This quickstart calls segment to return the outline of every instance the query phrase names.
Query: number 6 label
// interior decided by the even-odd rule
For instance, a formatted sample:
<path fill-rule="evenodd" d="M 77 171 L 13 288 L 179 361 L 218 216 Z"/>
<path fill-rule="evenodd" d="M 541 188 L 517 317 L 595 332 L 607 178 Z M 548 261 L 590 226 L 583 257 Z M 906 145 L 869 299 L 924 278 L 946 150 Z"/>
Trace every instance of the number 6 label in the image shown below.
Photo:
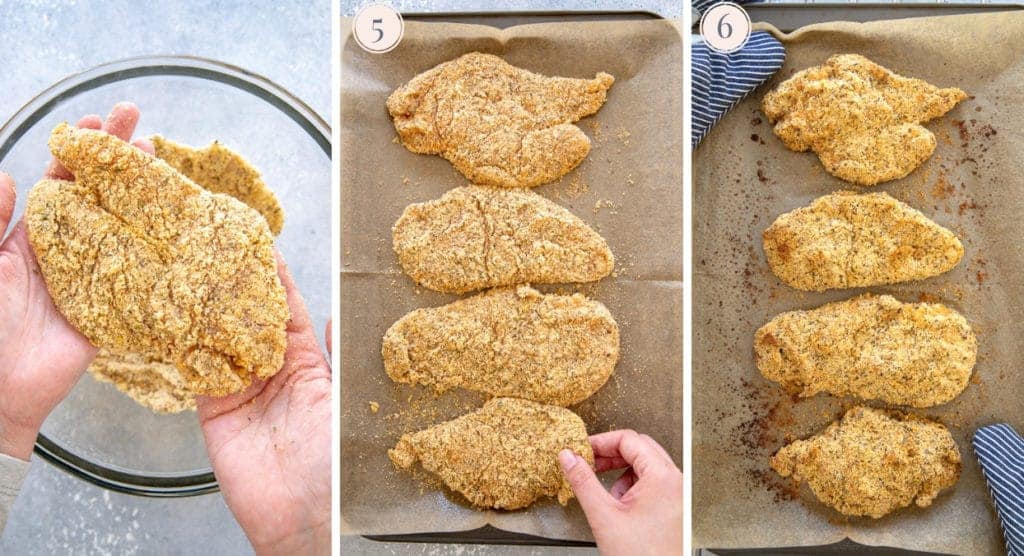
<path fill-rule="evenodd" d="M 751 23 L 748 15 L 743 8 L 733 2 L 721 2 L 714 5 L 703 14 L 700 23 L 700 33 L 705 43 L 710 49 L 723 53 L 729 53 L 737 51 L 745 45 L 751 34 Z"/>
<path fill-rule="evenodd" d="M 353 36 L 360 47 L 369 52 L 376 53 L 385 53 L 395 48 L 401 40 L 404 32 L 404 23 L 399 13 L 393 8 L 386 4 L 371 4 L 361 9 L 354 18 L 352 31 Z"/>

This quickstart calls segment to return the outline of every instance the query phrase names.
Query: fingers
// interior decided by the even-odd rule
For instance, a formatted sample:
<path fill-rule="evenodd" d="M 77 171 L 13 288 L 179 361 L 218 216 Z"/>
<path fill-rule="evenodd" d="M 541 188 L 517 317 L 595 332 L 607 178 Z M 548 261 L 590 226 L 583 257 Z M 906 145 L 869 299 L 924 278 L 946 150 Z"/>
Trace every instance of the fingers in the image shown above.
<path fill-rule="evenodd" d="M 129 141 L 134 131 L 139 119 L 139 109 L 133 103 L 127 102 L 120 102 L 114 106 L 103 125 L 102 130 L 117 137 L 123 141 Z"/>
<path fill-rule="evenodd" d="M 115 105 L 105 121 L 97 115 L 88 115 L 79 120 L 76 126 L 85 129 L 102 130 L 125 141 L 129 141 L 139 120 L 139 109 L 131 102 L 122 102 Z M 74 175 L 56 160 L 52 159 L 43 176 L 51 179 L 74 180 Z M 136 146 L 147 153 L 154 154 L 152 144 L 145 140 L 140 140 Z"/>
<path fill-rule="evenodd" d="M 132 141 L 132 145 L 146 153 L 155 156 L 155 147 L 149 139 L 143 138 Z"/>
<path fill-rule="evenodd" d="M 612 486 L 609 492 L 611 496 L 617 500 L 620 500 L 623 496 L 636 482 L 637 478 L 632 469 L 627 469 Z"/>
<path fill-rule="evenodd" d="M 274 253 L 277 263 L 279 278 L 286 292 L 287 301 L 291 314 L 287 329 L 288 335 L 299 334 L 312 337 L 314 344 L 315 340 L 311 321 L 303 299 L 285 262 L 280 252 L 275 249 Z"/>
<path fill-rule="evenodd" d="M 278 275 L 286 291 L 287 302 L 290 310 L 290 318 L 286 326 L 287 346 L 284 356 L 284 365 L 281 371 L 269 385 L 271 389 L 281 386 L 282 380 L 286 380 L 292 373 L 303 370 L 315 369 L 324 372 L 329 378 L 330 368 L 317 341 L 311 320 L 302 297 L 280 253 L 275 249 L 275 255 L 278 265 Z"/>
<path fill-rule="evenodd" d="M 325 341 L 327 348 L 329 356 L 333 356 L 332 337 L 332 320 L 328 320 L 326 327 L 325 334 Z"/>
<path fill-rule="evenodd" d="M 596 458 L 620 458 L 629 466 L 633 468 L 636 474 L 641 477 L 653 466 L 675 466 L 668 454 L 653 440 L 632 430 L 624 429 L 594 435 L 589 438 Z M 612 459 L 612 463 L 619 463 Z"/>
<path fill-rule="evenodd" d="M 669 454 L 662 445 L 646 434 L 641 434 L 641 437 L 660 453 L 667 461 L 674 463 L 674 462 Z"/>
<path fill-rule="evenodd" d="M 0 172 L 0 238 L 3 238 L 12 217 L 16 201 L 16 193 L 14 180 L 6 173 Z"/>
<path fill-rule="evenodd" d="M 563 449 L 558 456 L 560 465 L 565 476 L 593 527 L 595 520 L 600 520 L 607 511 L 615 507 L 616 501 L 604 488 L 593 471 L 585 460 L 568 449 Z"/>
<path fill-rule="evenodd" d="M 621 457 L 619 456 L 607 457 L 599 456 L 595 456 L 595 472 L 600 473 L 611 470 L 628 468 L 630 464 Z"/>
<path fill-rule="evenodd" d="M 73 174 L 69 171 L 55 158 L 51 158 L 51 161 L 44 173 L 44 178 L 64 180 L 70 181 L 74 179 Z M 101 129 L 103 122 L 99 115 L 92 114 L 82 117 L 76 124 L 77 127 L 84 129 L 92 129 L 97 130 Z"/>
<path fill-rule="evenodd" d="M 91 114 L 83 117 L 76 123 L 76 127 L 87 129 L 100 130 L 102 127 L 103 122 L 99 115 Z"/>

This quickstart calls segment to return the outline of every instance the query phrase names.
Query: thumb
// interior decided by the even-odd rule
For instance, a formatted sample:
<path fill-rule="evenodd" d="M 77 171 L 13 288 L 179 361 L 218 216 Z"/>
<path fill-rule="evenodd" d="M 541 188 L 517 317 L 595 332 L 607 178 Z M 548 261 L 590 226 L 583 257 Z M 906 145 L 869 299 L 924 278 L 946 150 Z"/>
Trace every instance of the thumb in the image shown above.
<path fill-rule="evenodd" d="M 592 529 L 595 529 L 595 521 L 601 521 L 607 513 L 617 505 L 617 501 L 606 491 L 587 462 L 582 458 L 568 449 L 563 449 L 558 456 L 559 462 L 564 474 L 587 517 Z"/>

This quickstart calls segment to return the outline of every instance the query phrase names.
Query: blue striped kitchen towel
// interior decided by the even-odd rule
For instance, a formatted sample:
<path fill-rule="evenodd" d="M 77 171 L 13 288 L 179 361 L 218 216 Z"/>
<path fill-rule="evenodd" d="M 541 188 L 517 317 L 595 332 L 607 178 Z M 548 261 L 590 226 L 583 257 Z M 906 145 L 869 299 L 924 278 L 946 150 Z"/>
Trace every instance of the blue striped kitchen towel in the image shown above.
<path fill-rule="evenodd" d="M 1008 424 L 997 424 L 981 428 L 974 433 L 973 446 L 992 496 L 1003 530 L 1008 556 L 1024 556 L 1024 439 Z"/>
<path fill-rule="evenodd" d="M 781 43 L 767 32 L 760 31 L 752 33 L 746 45 L 736 53 L 724 54 L 713 51 L 702 41 L 694 45 L 692 51 L 692 95 L 691 99 L 692 115 L 692 147 L 696 146 L 721 117 L 751 91 L 770 77 L 782 66 L 785 58 L 785 50 Z"/>
<path fill-rule="evenodd" d="M 696 146 L 721 117 L 752 90 L 765 81 L 781 67 L 785 58 L 785 49 L 769 32 L 753 32 L 748 41 L 739 51 L 727 55 L 710 50 L 702 39 L 692 46 L 692 147 Z M 700 14 L 722 0 L 694 0 L 692 5 Z M 753 3 L 759 0 L 748 1 L 738 0 L 738 4 Z"/>

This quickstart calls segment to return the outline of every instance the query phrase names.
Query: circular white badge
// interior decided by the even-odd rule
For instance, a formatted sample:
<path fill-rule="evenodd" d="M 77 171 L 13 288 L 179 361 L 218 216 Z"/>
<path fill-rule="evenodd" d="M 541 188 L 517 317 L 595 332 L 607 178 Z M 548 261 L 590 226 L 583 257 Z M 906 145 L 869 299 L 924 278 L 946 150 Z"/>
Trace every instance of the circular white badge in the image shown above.
<path fill-rule="evenodd" d="M 401 40 L 404 32 L 404 23 L 400 14 L 390 5 L 379 3 L 363 7 L 354 18 L 352 32 L 356 41 L 364 50 L 374 53 L 385 53 L 395 48 Z"/>
<path fill-rule="evenodd" d="M 729 53 L 737 51 L 745 45 L 751 34 L 751 21 L 745 10 L 737 4 L 730 2 L 721 2 L 714 5 L 703 14 L 700 23 L 700 33 L 705 43 L 713 50 L 723 53 Z"/>

